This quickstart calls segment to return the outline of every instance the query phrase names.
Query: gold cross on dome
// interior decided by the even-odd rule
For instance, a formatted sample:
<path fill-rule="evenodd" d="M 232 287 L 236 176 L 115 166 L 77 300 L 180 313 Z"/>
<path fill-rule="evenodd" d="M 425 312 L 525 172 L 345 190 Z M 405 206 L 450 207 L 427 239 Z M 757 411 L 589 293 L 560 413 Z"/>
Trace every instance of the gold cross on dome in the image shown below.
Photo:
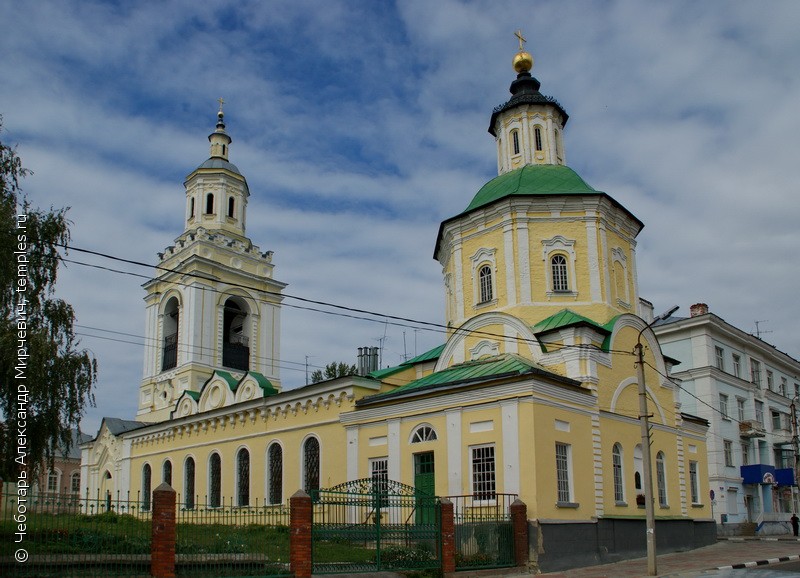
<path fill-rule="evenodd" d="M 218 99 L 217 99 L 219 103 L 219 112 L 222 112 L 223 110 L 223 105 L 225 102 L 223 98 L 221 97 Z"/>
<path fill-rule="evenodd" d="M 524 43 L 527 42 L 527 41 L 522 34 L 521 30 L 517 30 L 514 35 L 518 38 L 519 42 L 519 50 L 522 51 L 524 50 Z"/>

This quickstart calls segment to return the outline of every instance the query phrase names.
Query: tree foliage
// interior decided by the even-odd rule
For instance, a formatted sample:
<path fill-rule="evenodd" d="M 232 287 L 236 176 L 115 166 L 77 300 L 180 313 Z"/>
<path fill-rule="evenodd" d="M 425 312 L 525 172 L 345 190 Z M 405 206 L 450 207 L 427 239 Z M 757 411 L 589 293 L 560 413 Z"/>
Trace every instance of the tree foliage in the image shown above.
<path fill-rule="evenodd" d="M 29 481 L 34 479 L 42 465 L 51 461 L 54 455 L 68 450 L 72 440 L 71 429 L 77 428 L 86 407 L 94 403 L 92 388 L 97 376 L 96 362 L 86 350 L 81 350 L 74 331 L 75 314 L 72 306 L 54 295 L 60 258 L 58 246 L 66 246 L 70 238 L 66 209 L 41 210 L 32 206 L 20 188 L 20 180 L 28 174 L 15 150 L 0 141 L 0 412 L 2 419 L 0 430 L 0 477 L 7 480 L 17 479 L 21 470 L 27 471 Z"/>
<path fill-rule="evenodd" d="M 311 378 L 312 383 L 317 383 L 325 380 L 357 374 L 357 369 L 355 364 L 349 365 L 343 362 L 332 362 L 327 364 L 324 370 L 316 370 L 312 373 Z"/>

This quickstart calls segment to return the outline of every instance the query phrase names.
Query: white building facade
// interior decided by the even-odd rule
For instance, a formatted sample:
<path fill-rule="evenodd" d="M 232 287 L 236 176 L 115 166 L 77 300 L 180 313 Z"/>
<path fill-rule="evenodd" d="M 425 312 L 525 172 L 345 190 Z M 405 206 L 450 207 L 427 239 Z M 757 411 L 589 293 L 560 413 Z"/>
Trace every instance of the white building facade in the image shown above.
<path fill-rule="evenodd" d="M 710 490 L 713 494 L 712 501 L 719 536 L 743 533 L 774 534 L 791 532 L 790 517 L 797 509 L 796 469 L 797 423 L 794 416 L 800 390 L 800 362 L 766 342 L 728 323 L 708 310 L 708 306 L 701 303 L 692 306 L 690 318 L 671 318 L 653 327 L 664 354 L 680 362 L 673 370 L 673 377 L 680 380 L 681 410 L 707 419 L 710 424 L 707 440 Z"/>

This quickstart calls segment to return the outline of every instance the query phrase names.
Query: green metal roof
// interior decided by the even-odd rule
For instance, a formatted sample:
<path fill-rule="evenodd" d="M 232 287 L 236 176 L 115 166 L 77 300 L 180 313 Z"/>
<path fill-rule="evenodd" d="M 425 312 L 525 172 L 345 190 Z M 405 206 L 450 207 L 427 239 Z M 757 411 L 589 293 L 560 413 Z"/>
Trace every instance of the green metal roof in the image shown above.
<path fill-rule="evenodd" d="M 213 376 L 208 380 L 210 381 L 214 378 L 214 374 L 220 377 L 227 382 L 231 391 L 236 391 L 239 382 L 233 375 L 226 371 L 219 370 L 215 370 Z"/>
<path fill-rule="evenodd" d="M 264 375 L 253 371 L 249 371 L 242 379 L 239 383 L 245 379 L 248 375 L 253 377 L 256 381 L 259 386 L 262 390 L 264 396 L 276 394 L 278 393 L 277 389 L 274 386 Z"/>
<path fill-rule="evenodd" d="M 200 392 L 195 391 L 191 390 L 185 390 L 184 393 L 185 394 L 190 397 L 196 401 L 200 401 L 199 400 L 201 396 Z"/>
<path fill-rule="evenodd" d="M 457 384 L 494 378 L 535 373 L 542 375 L 546 375 L 578 385 L 579 383 L 550 372 L 534 362 L 525 359 L 515 354 L 502 354 L 497 356 L 488 357 L 451 366 L 443 370 L 433 373 L 390 391 L 363 398 L 356 403 L 363 405 L 396 397 L 406 394 L 425 390 L 434 389 L 451 384 Z"/>
<path fill-rule="evenodd" d="M 574 312 L 569 309 L 564 309 L 540 321 L 533 328 L 535 333 L 544 332 L 564 327 L 582 324 L 591 326 L 603 332 L 611 332 L 608 328 L 586 317 Z"/>
<path fill-rule="evenodd" d="M 472 210 L 509 196 L 532 195 L 596 194 L 600 193 L 587 184 L 575 171 L 565 165 L 550 165 L 528 164 L 519 169 L 503 174 L 491 180 L 480 189 L 464 212 L 468 212 Z"/>
<path fill-rule="evenodd" d="M 427 361 L 435 360 L 439 358 L 446 344 L 442 344 L 434 348 L 415 357 L 404 362 L 402 365 L 411 365 Z"/>
<path fill-rule="evenodd" d="M 435 360 L 439 358 L 445 346 L 445 343 L 432 349 L 402 363 L 397 366 L 380 369 L 370 373 L 369 377 L 379 380 L 409 368 L 409 367 L 418 363 Z"/>
<path fill-rule="evenodd" d="M 618 316 L 616 316 L 606 323 L 601 324 L 568 309 L 564 309 L 542 320 L 532 327 L 535 334 L 544 333 L 560 328 L 578 325 L 587 325 L 602 333 L 606 333 L 601 349 L 607 352 L 610 342 L 610 338 L 615 323 Z M 543 342 L 542 350 L 547 351 L 545 344 Z"/>

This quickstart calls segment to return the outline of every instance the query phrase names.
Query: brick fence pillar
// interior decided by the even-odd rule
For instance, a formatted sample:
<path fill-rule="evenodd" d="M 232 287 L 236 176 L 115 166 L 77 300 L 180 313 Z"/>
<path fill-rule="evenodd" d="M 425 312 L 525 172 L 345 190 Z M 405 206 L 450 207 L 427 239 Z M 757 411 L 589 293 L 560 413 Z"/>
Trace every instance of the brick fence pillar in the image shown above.
<path fill-rule="evenodd" d="M 455 539 L 454 512 L 454 507 L 452 502 L 445 498 L 441 500 L 441 536 L 442 544 L 441 555 L 442 573 L 448 573 L 455 572 L 455 560 L 456 556 Z"/>
<path fill-rule="evenodd" d="M 176 525 L 176 493 L 168 483 L 162 483 L 153 492 L 151 560 L 151 575 L 155 578 L 175 578 Z"/>
<path fill-rule="evenodd" d="M 310 496 L 302 490 L 298 490 L 290 499 L 290 570 L 296 578 L 310 578 L 312 571 L 312 540 L 311 536 L 312 526 L 312 501 Z"/>
<path fill-rule="evenodd" d="M 517 498 L 509 507 L 509 511 L 511 518 L 515 557 L 515 562 L 516 566 L 526 566 L 529 562 L 529 539 L 528 530 L 527 507 L 525 503 Z"/>

